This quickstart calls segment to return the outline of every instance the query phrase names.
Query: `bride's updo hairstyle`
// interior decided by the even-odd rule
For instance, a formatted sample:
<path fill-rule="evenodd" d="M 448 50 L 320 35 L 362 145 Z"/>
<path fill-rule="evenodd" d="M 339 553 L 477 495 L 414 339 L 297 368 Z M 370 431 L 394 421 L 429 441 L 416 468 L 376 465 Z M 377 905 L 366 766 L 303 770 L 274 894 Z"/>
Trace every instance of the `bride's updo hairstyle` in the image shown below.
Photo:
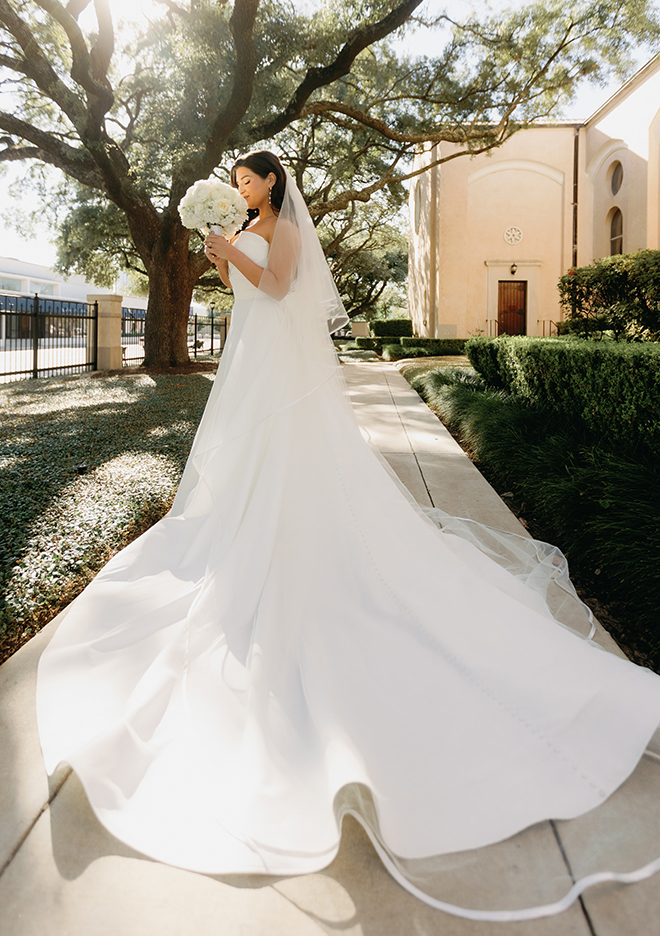
<path fill-rule="evenodd" d="M 230 170 L 230 180 L 233 187 L 238 188 L 237 171 L 240 167 L 246 167 L 260 177 L 265 180 L 271 172 L 276 176 L 276 181 L 271 190 L 271 205 L 275 212 L 279 213 L 283 202 L 286 184 L 286 173 L 278 157 L 270 151 L 256 151 L 240 155 Z M 248 219 L 245 223 L 244 227 L 252 221 L 258 214 L 257 209 L 248 209 Z"/>

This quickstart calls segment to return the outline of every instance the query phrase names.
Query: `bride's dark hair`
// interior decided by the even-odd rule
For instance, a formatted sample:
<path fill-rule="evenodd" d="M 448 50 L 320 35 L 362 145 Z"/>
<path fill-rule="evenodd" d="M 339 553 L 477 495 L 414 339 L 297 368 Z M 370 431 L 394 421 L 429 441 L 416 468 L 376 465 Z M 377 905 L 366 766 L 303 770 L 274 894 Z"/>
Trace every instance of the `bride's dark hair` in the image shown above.
<path fill-rule="evenodd" d="M 271 204 L 275 212 L 279 212 L 283 204 L 286 182 L 286 176 L 284 168 L 276 155 L 269 151 L 254 151 L 239 156 L 231 168 L 230 173 L 230 180 L 233 187 L 237 188 L 237 169 L 244 166 L 265 180 L 271 172 L 276 176 L 276 181 L 271 190 Z M 253 209 L 248 209 L 248 218 L 247 225 L 259 212 Z"/>

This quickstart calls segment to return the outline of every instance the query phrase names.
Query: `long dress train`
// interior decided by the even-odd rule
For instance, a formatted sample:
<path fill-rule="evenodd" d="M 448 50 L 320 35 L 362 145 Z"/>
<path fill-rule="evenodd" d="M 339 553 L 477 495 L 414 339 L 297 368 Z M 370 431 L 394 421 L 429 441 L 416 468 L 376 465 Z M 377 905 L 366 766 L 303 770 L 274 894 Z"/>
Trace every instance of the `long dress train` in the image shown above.
<path fill-rule="evenodd" d="M 235 304 L 228 341 L 172 512 L 114 558 L 74 603 L 41 659 L 38 686 L 38 721 L 47 770 L 65 761 L 75 768 L 98 819 L 120 840 L 159 860 L 200 872 L 293 874 L 323 869 L 337 853 L 343 814 L 358 815 L 398 879 L 420 880 L 414 863 L 442 870 L 442 856 L 472 855 L 548 818 L 571 819 L 599 805 L 632 773 L 660 720 L 660 677 L 604 651 L 561 621 L 565 603 L 582 609 L 567 580 L 559 551 L 520 537 L 492 535 L 477 525 L 422 511 L 363 437 L 355 422 L 326 329 L 323 354 L 307 361 L 299 330 L 323 328 L 320 319 L 302 326 L 287 298 L 276 300 L 260 293 L 234 267 Z M 255 263 L 267 264 L 268 244 L 247 230 L 237 244 Z"/>

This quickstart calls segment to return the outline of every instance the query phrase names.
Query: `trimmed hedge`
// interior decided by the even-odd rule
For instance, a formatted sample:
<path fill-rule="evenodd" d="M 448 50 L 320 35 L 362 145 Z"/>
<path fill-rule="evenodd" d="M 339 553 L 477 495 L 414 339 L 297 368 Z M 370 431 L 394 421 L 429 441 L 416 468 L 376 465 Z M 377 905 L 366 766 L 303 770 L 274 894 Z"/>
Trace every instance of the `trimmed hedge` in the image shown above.
<path fill-rule="evenodd" d="M 375 320 L 370 323 L 370 330 L 372 337 L 376 338 L 412 336 L 412 319 L 406 318 L 395 319 Z"/>
<path fill-rule="evenodd" d="M 384 341 L 392 345 L 398 345 L 399 338 L 392 336 L 387 336 L 384 338 L 376 338 L 359 336 L 355 338 L 356 347 L 362 350 L 373 350 L 380 354 L 382 350 Z"/>
<path fill-rule="evenodd" d="M 402 337 L 400 341 L 401 345 L 405 348 L 410 347 L 428 349 L 430 353 L 437 356 L 446 355 L 460 355 L 464 354 L 464 350 L 467 339 L 442 339 L 418 337 Z"/>
<path fill-rule="evenodd" d="M 466 352 L 473 366 L 491 388 L 504 390 L 529 400 L 547 405 L 571 419 L 579 419 L 593 432 L 612 435 L 622 440 L 635 443 L 642 441 L 651 446 L 660 443 L 660 345 L 648 342 L 632 344 L 578 339 L 556 339 L 501 336 L 493 339 L 473 338 L 466 343 Z"/>
<path fill-rule="evenodd" d="M 408 346 L 404 347 L 401 345 L 387 344 L 383 346 L 382 353 L 383 358 L 388 361 L 395 361 L 403 359 L 414 358 L 436 357 L 445 355 L 455 356 L 455 352 L 447 351 L 439 351 L 423 347 L 413 346 Z"/>
<path fill-rule="evenodd" d="M 377 342 L 372 338 L 363 336 L 359 336 L 354 338 L 353 342 L 356 348 L 363 350 L 376 350 Z"/>
<path fill-rule="evenodd" d="M 387 361 L 395 361 L 407 358 L 424 357 L 431 357 L 436 356 L 434 352 L 427 349 L 416 347 L 408 347 L 404 348 L 401 344 L 390 343 L 390 338 L 383 339 L 389 343 L 383 345 L 382 350 L 382 357 Z"/>
<path fill-rule="evenodd" d="M 489 387 L 498 390 L 504 389 L 505 385 L 500 374 L 500 370 L 498 358 L 499 347 L 498 342 L 494 339 L 480 336 L 471 338 L 466 342 L 465 353 L 473 367 L 481 376 Z"/>
<path fill-rule="evenodd" d="M 610 435 L 596 436 L 580 422 L 570 419 L 548 406 L 487 388 L 476 374 L 444 368 L 419 373 L 407 368 L 403 372 L 429 405 L 453 431 L 495 488 L 521 512 L 535 537 L 558 545 L 568 557 L 571 571 L 579 585 L 600 602 L 607 602 L 615 617 L 604 622 L 623 648 L 639 662 L 660 672 L 660 630 L 657 625 L 660 602 L 660 494 L 660 454 L 619 446 Z"/>

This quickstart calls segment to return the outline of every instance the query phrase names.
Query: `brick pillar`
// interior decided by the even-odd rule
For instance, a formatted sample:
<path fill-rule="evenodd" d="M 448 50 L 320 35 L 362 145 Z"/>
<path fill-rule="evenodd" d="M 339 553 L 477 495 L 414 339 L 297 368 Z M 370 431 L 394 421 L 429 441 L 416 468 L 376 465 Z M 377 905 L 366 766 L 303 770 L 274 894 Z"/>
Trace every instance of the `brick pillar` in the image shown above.
<path fill-rule="evenodd" d="M 97 366 L 98 370 L 107 370 L 122 369 L 122 347 L 121 340 L 122 314 L 121 310 L 123 297 L 119 295 L 107 294 L 87 295 L 88 303 L 98 302 L 98 349 Z"/>

